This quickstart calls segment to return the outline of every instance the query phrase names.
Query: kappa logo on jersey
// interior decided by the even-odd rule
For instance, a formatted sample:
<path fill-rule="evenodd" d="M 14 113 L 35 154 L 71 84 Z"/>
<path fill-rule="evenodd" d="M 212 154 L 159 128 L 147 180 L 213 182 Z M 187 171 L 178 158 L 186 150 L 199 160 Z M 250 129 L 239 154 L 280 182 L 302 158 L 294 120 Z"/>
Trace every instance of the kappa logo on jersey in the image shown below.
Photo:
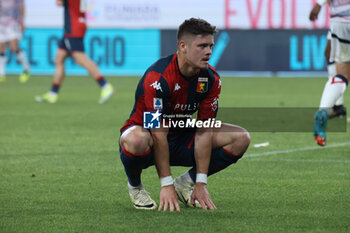
<path fill-rule="evenodd" d="M 162 100 L 161 98 L 153 98 L 153 108 L 156 110 L 161 110 L 163 109 L 163 105 Z"/>
<path fill-rule="evenodd" d="M 144 112 L 143 117 L 143 128 L 148 129 L 159 129 L 161 125 L 161 120 L 160 118 L 161 114 L 158 109 L 157 111 L 149 112 Z"/>
<path fill-rule="evenodd" d="M 174 92 L 179 90 L 181 88 L 179 84 L 177 82 L 175 85 Z"/>
<path fill-rule="evenodd" d="M 157 90 L 161 90 L 159 91 L 163 92 L 161 86 L 160 82 L 156 81 L 150 85 L 152 87 Z"/>
<path fill-rule="evenodd" d="M 218 106 L 218 99 L 216 98 L 215 97 L 212 103 L 211 102 L 211 107 L 214 112 L 217 110 Z"/>
<path fill-rule="evenodd" d="M 208 90 L 208 78 L 204 77 L 199 77 L 198 80 L 197 84 L 197 88 L 196 92 L 203 93 L 207 92 Z"/>

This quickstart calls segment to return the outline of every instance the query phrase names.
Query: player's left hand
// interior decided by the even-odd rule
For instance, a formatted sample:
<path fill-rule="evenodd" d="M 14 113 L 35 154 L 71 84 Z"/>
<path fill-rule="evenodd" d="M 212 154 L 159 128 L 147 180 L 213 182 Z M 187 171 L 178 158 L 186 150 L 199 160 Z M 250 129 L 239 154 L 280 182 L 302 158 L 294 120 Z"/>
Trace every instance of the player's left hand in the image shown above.
<path fill-rule="evenodd" d="M 161 188 L 160 197 L 160 204 L 158 210 L 159 211 L 163 210 L 166 211 L 168 210 L 168 206 L 170 211 L 171 212 L 175 211 L 173 210 L 180 211 L 180 207 L 179 207 L 177 195 L 175 190 L 174 185 L 168 185 L 170 186 L 165 186 Z"/>
<path fill-rule="evenodd" d="M 191 196 L 191 203 L 194 207 L 195 205 L 195 200 L 197 200 L 204 210 L 211 209 L 216 209 L 216 207 L 214 204 L 211 199 L 205 183 L 196 183 L 196 184 Z"/>

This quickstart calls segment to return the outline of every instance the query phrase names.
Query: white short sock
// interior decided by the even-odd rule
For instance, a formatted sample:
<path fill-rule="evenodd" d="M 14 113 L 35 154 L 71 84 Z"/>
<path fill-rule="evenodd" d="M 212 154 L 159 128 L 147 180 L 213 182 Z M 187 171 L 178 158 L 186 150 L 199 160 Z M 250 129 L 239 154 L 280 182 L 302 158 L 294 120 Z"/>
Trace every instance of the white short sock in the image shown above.
<path fill-rule="evenodd" d="M 29 72 L 30 68 L 29 64 L 27 60 L 26 55 L 24 51 L 20 50 L 17 54 L 17 59 L 22 66 L 24 70 Z"/>
<path fill-rule="evenodd" d="M 327 68 L 328 72 L 328 75 L 329 79 L 333 78 L 336 74 L 336 66 L 335 62 L 328 64 Z M 342 94 L 336 101 L 335 105 L 340 106 L 338 105 L 343 105 L 344 101 L 343 96 Z"/>
<path fill-rule="evenodd" d="M 183 181 L 189 183 L 193 185 L 194 184 L 196 183 L 192 180 L 192 179 L 189 174 L 189 172 L 187 172 L 183 174 L 179 177 L 183 180 Z"/>
<path fill-rule="evenodd" d="M 0 76 L 5 77 L 6 73 L 5 74 L 5 69 L 7 61 L 7 58 L 4 56 L 0 56 Z"/>
<path fill-rule="evenodd" d="M 143 187 L 143 185 L 141 184 L 137 186 L 132 186 L 128 181 L 128 188 L 131 189 L 139 189 Z"/>

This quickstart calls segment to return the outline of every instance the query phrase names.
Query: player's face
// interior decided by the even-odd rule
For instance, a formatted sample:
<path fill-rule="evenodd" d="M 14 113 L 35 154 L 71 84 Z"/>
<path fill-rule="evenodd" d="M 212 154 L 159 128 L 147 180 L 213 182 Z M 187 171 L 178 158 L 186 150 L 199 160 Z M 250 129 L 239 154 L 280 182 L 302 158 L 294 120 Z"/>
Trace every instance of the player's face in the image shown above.
<path fill-rule="evenodd" d="M 187 47 L 186 52 L 186 60 L 188 64 L 195 68 L 203 69 L 208 68 L 208 62 L 212 53 L 212 49 L 214 44 L 214 39 L 213 35 L 198 35 L 193 37 L 193 40 L 190 40 Z"/>

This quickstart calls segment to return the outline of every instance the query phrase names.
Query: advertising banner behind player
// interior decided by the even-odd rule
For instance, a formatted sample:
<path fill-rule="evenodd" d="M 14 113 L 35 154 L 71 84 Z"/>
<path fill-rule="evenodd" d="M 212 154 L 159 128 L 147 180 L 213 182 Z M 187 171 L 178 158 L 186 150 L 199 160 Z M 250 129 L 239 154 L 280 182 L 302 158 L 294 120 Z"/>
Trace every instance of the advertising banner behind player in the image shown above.
<path fill-rule="evenodd" d="M 284 29 L 329 28 L 329 10 L 328 6 L 322 9 L 316 22 L 310 22 L 308 18 L 309 13 L 316 0 L 205 0 L 179 0 L 175 1 L 153 0 L 87 0 L 87 17 L 88 25 L 92 27 L 109 28 L 143 28 L 166 29 L 175 29 L 186 19 L 192 17 L 198 17 L 203 18 L 220 29 Z M 55 1 L 27 0 L 29 6 L 26 10 L 26 22 L 28 27 L 62 27 L 63 19 L 63 15 L 62 8 L 55 5 Z"/>

